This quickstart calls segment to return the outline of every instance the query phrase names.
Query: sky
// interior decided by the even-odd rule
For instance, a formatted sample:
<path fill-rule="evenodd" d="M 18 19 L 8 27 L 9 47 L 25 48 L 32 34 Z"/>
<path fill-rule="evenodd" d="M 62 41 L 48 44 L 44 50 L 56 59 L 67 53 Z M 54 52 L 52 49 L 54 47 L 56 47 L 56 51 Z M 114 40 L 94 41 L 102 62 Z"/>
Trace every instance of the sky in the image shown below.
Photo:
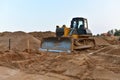
<path fill-rule="evenodd" d="M 88 19 L 88 22 L 89 28 L 93 33 L 94 34 L 98 34 L 106 32 L 109 30 L 114 29 L 120 29 L 120 0 L 0 0 L 0 32 L 7 31 L 23 31 L 27 32 L 38 31 L 55 31 L 56 25 L 57 25 L 61 26 L 65 24 L 66 25 L 69 27 L 70 26 L 70 22 L 73 17 L 83 17 Z"/>

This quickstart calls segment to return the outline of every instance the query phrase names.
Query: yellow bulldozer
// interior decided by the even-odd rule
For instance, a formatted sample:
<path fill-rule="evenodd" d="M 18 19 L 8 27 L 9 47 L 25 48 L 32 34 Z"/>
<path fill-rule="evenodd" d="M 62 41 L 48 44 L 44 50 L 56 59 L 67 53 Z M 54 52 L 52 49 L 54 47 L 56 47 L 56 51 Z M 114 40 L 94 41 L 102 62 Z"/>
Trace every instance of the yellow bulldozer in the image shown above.
<path fill-rule="evenodd" d="M 68 53 L 72 52 L 76 50 L 87 49 L 96 47 L 95 46 L 95 41 L 93 37 L 92 38 L 92 33 L 88 28 L 88 23 L 86 18 L 80 17 L 76 17 L 71 20 L 71 24 L 69 28 L 64 25 L 62 27 L 56 26 L 56 37 L 51 37 L 43 38 L 41 42 L 40 49 L 42 51 L 57 52 L 68 52 Z"/>

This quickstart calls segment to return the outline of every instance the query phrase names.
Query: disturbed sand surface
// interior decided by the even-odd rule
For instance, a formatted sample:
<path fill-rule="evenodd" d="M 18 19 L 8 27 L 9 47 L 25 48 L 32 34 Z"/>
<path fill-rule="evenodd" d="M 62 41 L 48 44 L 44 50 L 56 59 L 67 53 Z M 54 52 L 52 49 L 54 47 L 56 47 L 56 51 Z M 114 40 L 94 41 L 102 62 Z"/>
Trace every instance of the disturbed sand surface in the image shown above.
<path fill-rule="evenodd" d="M 98 46 L 96 49 L 83 50 L 71 53 L 72 54 L 62 53 L 55 53 L 45 52 L 41 52 L 37 50 L 39 48 L 40 42 L 40 41 L 43 36 L 38 36 L 39 34 L 43 35 L 44 33 L 41 34 L 41 32 L 37 34 L 37 32 L 28 34 L 26 33 L 20 32 L 10 33 L 6 32 L 8 33 L 1 33 L 0 36 L 0 42 L 1 40 L 0 47 L 0 80 L 119 80 L 120 78 L 120 46 L 119 42 L 111 45 L 107 40 L 100 37 L 95 37 L 96 42 Z M 12 44 L 11 42 L 12 47 L 11 50 L 8 50 L 8 42 L 7 42 L 9 38 L 12 40 Z M 30 52 L 26 51 L 27 47 L 27 41 L 30 40 L 30 47 L 31 51 Z M 54 33 L 48 32 L 45 34 L 48 36 L 53 36 Z"/>

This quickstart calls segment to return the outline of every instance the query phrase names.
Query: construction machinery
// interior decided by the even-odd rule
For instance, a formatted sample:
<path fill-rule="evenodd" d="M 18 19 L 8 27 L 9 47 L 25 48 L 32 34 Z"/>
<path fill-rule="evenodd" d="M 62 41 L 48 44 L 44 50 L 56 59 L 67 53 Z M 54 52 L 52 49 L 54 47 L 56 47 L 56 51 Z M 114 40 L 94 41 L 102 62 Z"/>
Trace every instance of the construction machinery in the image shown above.
<path fill-rule="evenodd" d="M 87 49 L 96 47 L 95 46 L 95 42 L 93 36 L 92 38 L 92 33 L 88 28 L 88 23 L 86 18 L 80 17 L 76 17 L 72 19 L 71 22 L 70 28 L 66 27 L 66 25 L 61 26 L 63 27 L 56 26 L 56 37 L 51 37 L 43 38 L 41 42 L 40 50 L 42 51 L 57 52 L 69 52 L 69 53 L 76 50 Z"/>

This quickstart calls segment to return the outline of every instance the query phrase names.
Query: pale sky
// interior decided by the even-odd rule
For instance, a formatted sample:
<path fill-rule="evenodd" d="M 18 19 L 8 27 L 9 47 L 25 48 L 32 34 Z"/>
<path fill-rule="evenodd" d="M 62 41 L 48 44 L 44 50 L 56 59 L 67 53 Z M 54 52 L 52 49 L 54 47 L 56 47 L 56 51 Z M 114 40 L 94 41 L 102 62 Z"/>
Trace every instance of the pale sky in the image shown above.
<path fill-rule="evenodd" d="M 102 33 L 115 28 L 120 29 L 120 0 L 0 0 L 0 32 L 7 31 L 23 31 L 27 32 L 36 31 L 55 31 L 56 25 L 60 25 L 61 27 L 64 23 L 65 24 L 69 27 L 70 26 L 70 22 L 73 17 L 83 17 L 87 18 L 89 23 L 89 27 L 94 34 Z"/>

